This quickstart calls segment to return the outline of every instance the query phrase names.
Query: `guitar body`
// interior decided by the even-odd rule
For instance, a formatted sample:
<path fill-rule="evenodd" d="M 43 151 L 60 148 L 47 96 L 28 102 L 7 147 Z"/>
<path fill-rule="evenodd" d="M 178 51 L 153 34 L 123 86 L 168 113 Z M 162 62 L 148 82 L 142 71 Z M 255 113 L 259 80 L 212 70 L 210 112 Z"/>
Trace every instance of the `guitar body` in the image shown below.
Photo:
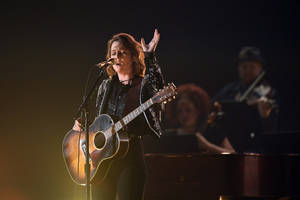
<path fill-rule="evenodd" d="M 122 158 L 127 154 L 129 147 L 129 139 L 127 133 L 118 134 L 118 132 L 115 132 L 114 123 L 113 119 L 109 115 L 103 114 L 96 118 L 89 128 L 89 147 L 90 157 L 89 161 L 90 165 L 90 180 L 92 183 L 96 182 L 98 183 L 104 181 L 112 164 L 114 160 Z M 71 177 L 74 182 L 81 185 L 86 185 L 85 161 L 86 163 L 85 133 L 77 131 L 71 130 L 66 134 L 64 139 L 62 148 L 64 160 Z"/>

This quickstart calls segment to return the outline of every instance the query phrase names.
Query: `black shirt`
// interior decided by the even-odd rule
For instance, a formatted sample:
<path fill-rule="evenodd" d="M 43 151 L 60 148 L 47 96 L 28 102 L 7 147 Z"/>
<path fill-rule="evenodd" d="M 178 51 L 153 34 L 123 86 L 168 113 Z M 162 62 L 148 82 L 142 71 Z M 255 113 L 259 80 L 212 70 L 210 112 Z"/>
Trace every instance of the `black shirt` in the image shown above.
<path fill-rule="evenodd" d="M 105 108 L 104 109 L 104 113 L 108 114 L 113 118 L 115 122 L 122 118 L 135 109 L 140 105 L 139 98 L 140 91 L 141 87 L 141 82 L 142 78 L 137 76 L 132 79 L 129 84 L 125 85 L 120 82 L 117 76 L 114 76 L 112 80 L 112 86 L 110 91 L 108 95 L 109 97 Z M 145 133 L 147 125 L 144 118 L 142 114 L 137 117 L 131 122 L 129 123 L 125 129 L 128 133 L 130 137 L 143 136 Z"/>

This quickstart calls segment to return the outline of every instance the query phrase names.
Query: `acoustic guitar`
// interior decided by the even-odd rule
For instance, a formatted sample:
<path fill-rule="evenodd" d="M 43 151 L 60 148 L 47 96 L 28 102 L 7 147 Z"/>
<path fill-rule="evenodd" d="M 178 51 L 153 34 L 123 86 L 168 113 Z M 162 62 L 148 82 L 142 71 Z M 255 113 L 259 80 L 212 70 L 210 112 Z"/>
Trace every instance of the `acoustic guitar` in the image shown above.
<path fill-rule="evenodd" d="M 129 147 L 129 139 L 127 134 L 125 131 L 121 131 L 125 126 L 142 113 L 154 104 L 166 103 L 176 96 L 176 87 L 173 83 L 169 83 L 168 85 L 158 92 L 156 94 L 120 120 L 115 123 L 109 115 L 103 114 L 95 118 L 94 122 L 89 127 L 89 150 L 90 156 L 89 160 L 90 164 L 90 183 L 96 182 L 98 183 L 104 181 L 113 162 L 117 159 L 121 159 L 127 154 Z M 77 131 L 72 129 L 65 135 L 62 146 L 63 156 L 66 166 L 71 177 L 74 182 L 80 185 L 86 185 L 86 180 L 85 165 L 87 152 L 86 145 L 85 132 L 81 131 Z"/>

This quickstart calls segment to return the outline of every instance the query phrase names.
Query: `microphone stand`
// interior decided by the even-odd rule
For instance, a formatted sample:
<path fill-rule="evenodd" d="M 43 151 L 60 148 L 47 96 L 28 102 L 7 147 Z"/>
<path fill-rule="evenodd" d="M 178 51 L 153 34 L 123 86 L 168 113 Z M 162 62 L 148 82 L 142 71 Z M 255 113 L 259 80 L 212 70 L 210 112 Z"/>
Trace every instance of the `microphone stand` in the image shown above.
<path fill-rule="evenodd" d="M 85 148 L 84 154 L 85 154 L 85 163 L 86 183 L 86 199 L 89 200 L 91 199 L 91 192 L 90 187 L 91 189 L 90 176 L 90 161 L 89 142 L 89 133 L 88 114 L 88 110 L 87 106 L 90 99 L 96 87 L 100 82 L 100 81 L 104 79 L 104 72 L 106 68 L 109 64 L 107 64 L 102 67 L 99 75 L 88 94 L 84 97 L 83 101 L 79 107 L 75 118 L 76 120 L 80 114 L 80 116 L 81 119 L 85 119 L 80 121 L 84 121 L 85 139 L 85 146 L 80 146 L 80 148 Z"/>

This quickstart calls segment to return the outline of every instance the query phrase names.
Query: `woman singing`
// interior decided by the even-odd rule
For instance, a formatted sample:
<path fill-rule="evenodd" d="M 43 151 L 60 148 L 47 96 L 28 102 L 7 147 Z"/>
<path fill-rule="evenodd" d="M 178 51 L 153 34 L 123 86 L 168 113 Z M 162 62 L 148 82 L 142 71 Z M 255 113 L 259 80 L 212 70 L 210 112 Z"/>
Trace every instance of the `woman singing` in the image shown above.
<path fill-rule="evenodd" d="M 142 37 L 141 43 L 137 42 L 131 35 L 124 33 L 120 33 L 113 36 L 107 43 L 107 59 L 114 58 L 114 64 L 106 69 L 110 78 L 103 81 L 98 90 L 97 103 L 97 114 L 107 114 L 115 118 L 120 119 L 140 105 L 140 100 L 143 102 L 154 95 L 157 91 L 163 87 L 164 81 L 160 68 L 154 56 L 154 52 L 160 38 L 160 34 L 155 29 L 153 39 L 147 45 Z M 130 123 L 125 130 L 129 136 L 129 150 L 124 158 L 114 161 L 107 177 L 104 182 L 97 184 L 93 184 L 92 189 L 93 200 L 112 200 L 117 198 L 121 200 L 138 200 L 143 198 L 143 190 L 146 175 L 141 136 L 148 134 L 159 137 L 161 135 L 160 120 L 159 118 L 161 110 L 159 104 L 155 107 L 152 107 L 145 112 Z M 76 120 L 73 129 L 78 130 L 81 125 Z"/>

